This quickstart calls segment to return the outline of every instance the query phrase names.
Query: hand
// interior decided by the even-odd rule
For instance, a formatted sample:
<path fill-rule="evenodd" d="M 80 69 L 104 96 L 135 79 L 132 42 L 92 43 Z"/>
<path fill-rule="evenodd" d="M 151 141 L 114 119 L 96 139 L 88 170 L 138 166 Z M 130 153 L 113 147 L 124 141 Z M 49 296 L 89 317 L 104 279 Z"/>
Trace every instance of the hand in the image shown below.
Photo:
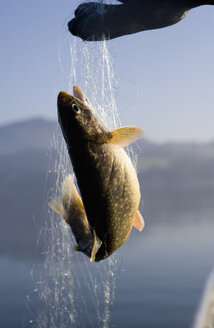
<path fill-rule="evenodd" d="M 74 35 L 88 41 L 96 41 L 106 39 L 111 39 L 111 29 L 115 25 L 111 23 L 112 14 L 113 16 L 116 10 L 119 5 L 112 5 L 90 2 L 81 4 L 75 11 L 75 17 L 68 24 L 69 31 Z"/>

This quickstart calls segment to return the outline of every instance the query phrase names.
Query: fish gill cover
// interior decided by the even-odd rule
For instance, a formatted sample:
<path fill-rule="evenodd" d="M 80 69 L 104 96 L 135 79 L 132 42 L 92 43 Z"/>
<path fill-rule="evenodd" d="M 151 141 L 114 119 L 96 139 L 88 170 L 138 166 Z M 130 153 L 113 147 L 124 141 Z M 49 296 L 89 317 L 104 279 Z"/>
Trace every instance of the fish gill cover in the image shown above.
<path fill-rule="evenodd" d="M 53 328 L 82 327 L 102 327 L 106 328 L 110 326 L 110 314 L 115 294 L 116 282 L 121 270 L 121 262 L 115 254 L 100 264 L 91 264 L 85 256 L 74 251 L 75 242 L 69 227 L 60 216 L 48 208 L 48 202 L 60 195 L 63 181 L 66 176 L 72 173 L 72 170 L 65 143 L 58 128 L 54 135 L 49 154 L 51 159 L 56 155 L 54 168 L 48 172 L 46 184 L 46 195 L 44 210 L 44 226 L 40 234 L 40 238 L 45 240 L 44 259 L 38 270 L 37 264 L 32 270 L 32 276 L 35 286 L 34 291 L 27 296 L 27 306 L 30 318 L 23 326 L 43 328 L 49 327 Z M 61 72 L 65 77 L 68 92 L 71 92 L 73 85 L 79 84 L 82 88 L 99 115 L 109 129 L 115 129 L 121 125 L 115 99 L 115 92 L 118 88 L 109 51 L 105 42 L 92 44 L 84 43 L 69 38 L 70 66 L 69 76 L 66 66 L 68 57 L 64 66 L 64 54 L 69 52 L 59 51 L 59 63 Z M 136 159 L 132 150 L 128 151 L 136 166 Z"/>

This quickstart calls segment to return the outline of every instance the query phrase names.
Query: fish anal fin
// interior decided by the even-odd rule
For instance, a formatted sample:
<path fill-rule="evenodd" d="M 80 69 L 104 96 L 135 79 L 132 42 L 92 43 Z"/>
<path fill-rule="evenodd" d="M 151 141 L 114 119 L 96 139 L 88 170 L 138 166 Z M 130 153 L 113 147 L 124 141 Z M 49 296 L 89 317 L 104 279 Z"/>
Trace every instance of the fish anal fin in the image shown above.
<path fill-rule="evenodd" d="M 93 243 L 93 248 L 92 246 L 90 261 L 93 262 L 94 262 L 96 255 L 96 254 L 101 246 L 102 245 L 102 241 L 98 238 L 96 234 L 95 229 L 93 231 L 93 238 L 94 236 Z"/>
<path fill-rule="evenodd" d="M 134 219 L 134 223 L 133 224 L 136 229 L 140 231 L 142 231 L 145 225 L 144 219 L 143 218 L 139 211 L 137 211 Z"/>
<path fill-rule="evenodd" d="M 141 137 L 143 133 L 143 131 L 141 128 L 133 126 L 129 126 L 131 127 L 124 127 L 113 130 L 109 133 L 110 135 L 110 137 L 107 142 L 113 144 L 114 144 L 120 147 L 125 147 L 129 145 L 131 143 L 135 141 Z"/>

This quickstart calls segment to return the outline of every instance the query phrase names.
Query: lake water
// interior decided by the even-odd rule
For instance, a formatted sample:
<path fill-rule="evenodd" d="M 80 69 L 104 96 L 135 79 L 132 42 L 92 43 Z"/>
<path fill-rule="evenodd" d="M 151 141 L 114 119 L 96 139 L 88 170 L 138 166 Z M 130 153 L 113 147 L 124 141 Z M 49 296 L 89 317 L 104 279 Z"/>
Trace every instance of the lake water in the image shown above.
<path fill-rule="evenodd" d="M 110 322 L 107 326 L 111 327 L 178 328 L 188 328 L 193 326 L 195 316 L 206 281 L 214 265 L 214 240 L 213 236 L 214 226 L 214 212 L 185 214 L 162 220 L 160 224 L 147 222 L 145 231 L 141 233 L 133 231 L 129 240 L 117 253 L 115 265 L 115 299 L 110 308 Z M 33 323 L 34 317 L 44 306 L 37 294 L 30 272 L 32 268 L 32 261 L 20 261 L 13 259 L 1 258 L 0 263 L 0 327 L 5 328 L 30 327 L 36 327 Z M 93 309 L 87 304 L 88 313 L 84 313 L 79 319 L 82 327 L 103 327 L 97 320 L 97 316 Z M 86 303 L 92 301 L 84 288 L 81 295 L 76 295 L 74 300 L 77 308 L 81 306 L 80 298 L 83 297 Z M 44 269 L 41 263 L 34 271 L 34 280 L 39 279 L 40 271 Z M 81 260 L 84 255 L 77 253 L 80 261 L 77 265 L 74 259 L 75 272 L 79 273 L 78 268 L 81 264 Z M 95 274 L 99 264 L 88 264 L 92 266 Z M 26 302 L 26 296 L 30 294 L 30 300 Z M 51 327 L 50 323 L 45 325 Z M 81 273 L 79 279 L 81 283 Z M 77 322 L 76 326 L 80 326 Z"/>

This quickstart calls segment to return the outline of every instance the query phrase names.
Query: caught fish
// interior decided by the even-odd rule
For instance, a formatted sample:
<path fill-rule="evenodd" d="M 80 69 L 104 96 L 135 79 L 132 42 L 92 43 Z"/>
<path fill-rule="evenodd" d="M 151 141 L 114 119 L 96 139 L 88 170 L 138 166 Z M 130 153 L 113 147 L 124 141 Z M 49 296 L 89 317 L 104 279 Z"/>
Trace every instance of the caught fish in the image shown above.
<path fill-rule="evenodd" d="M 123 148 L 136 140 L 142 135 L 143 131 L 138 127 L 124 127 L 109 131 L 102 122 L 91 107 L 87 98 L 78 86 L 74 86 L 73 91 L 74 97 L 65 92 L 60 92 L 58 96 L 58 118 L 72 164 L 81 196 L 79 194 L 75 186 L 72 176 L 68 176 L 63 183 L 62 190 L 62 197 L 51 202 L 50 205 L 57 213 L 61 214 L 64 219 L 70 226 L 77 243 L 76 250 L 81 251 L 90 257 L 91 262 L 106 259 L 128 239 L 133 225 L 140 231 L 144 228 L 144 221 L 138 210 L 140 199 L 140 188 L 136 172 L 130 159 Z"/>

